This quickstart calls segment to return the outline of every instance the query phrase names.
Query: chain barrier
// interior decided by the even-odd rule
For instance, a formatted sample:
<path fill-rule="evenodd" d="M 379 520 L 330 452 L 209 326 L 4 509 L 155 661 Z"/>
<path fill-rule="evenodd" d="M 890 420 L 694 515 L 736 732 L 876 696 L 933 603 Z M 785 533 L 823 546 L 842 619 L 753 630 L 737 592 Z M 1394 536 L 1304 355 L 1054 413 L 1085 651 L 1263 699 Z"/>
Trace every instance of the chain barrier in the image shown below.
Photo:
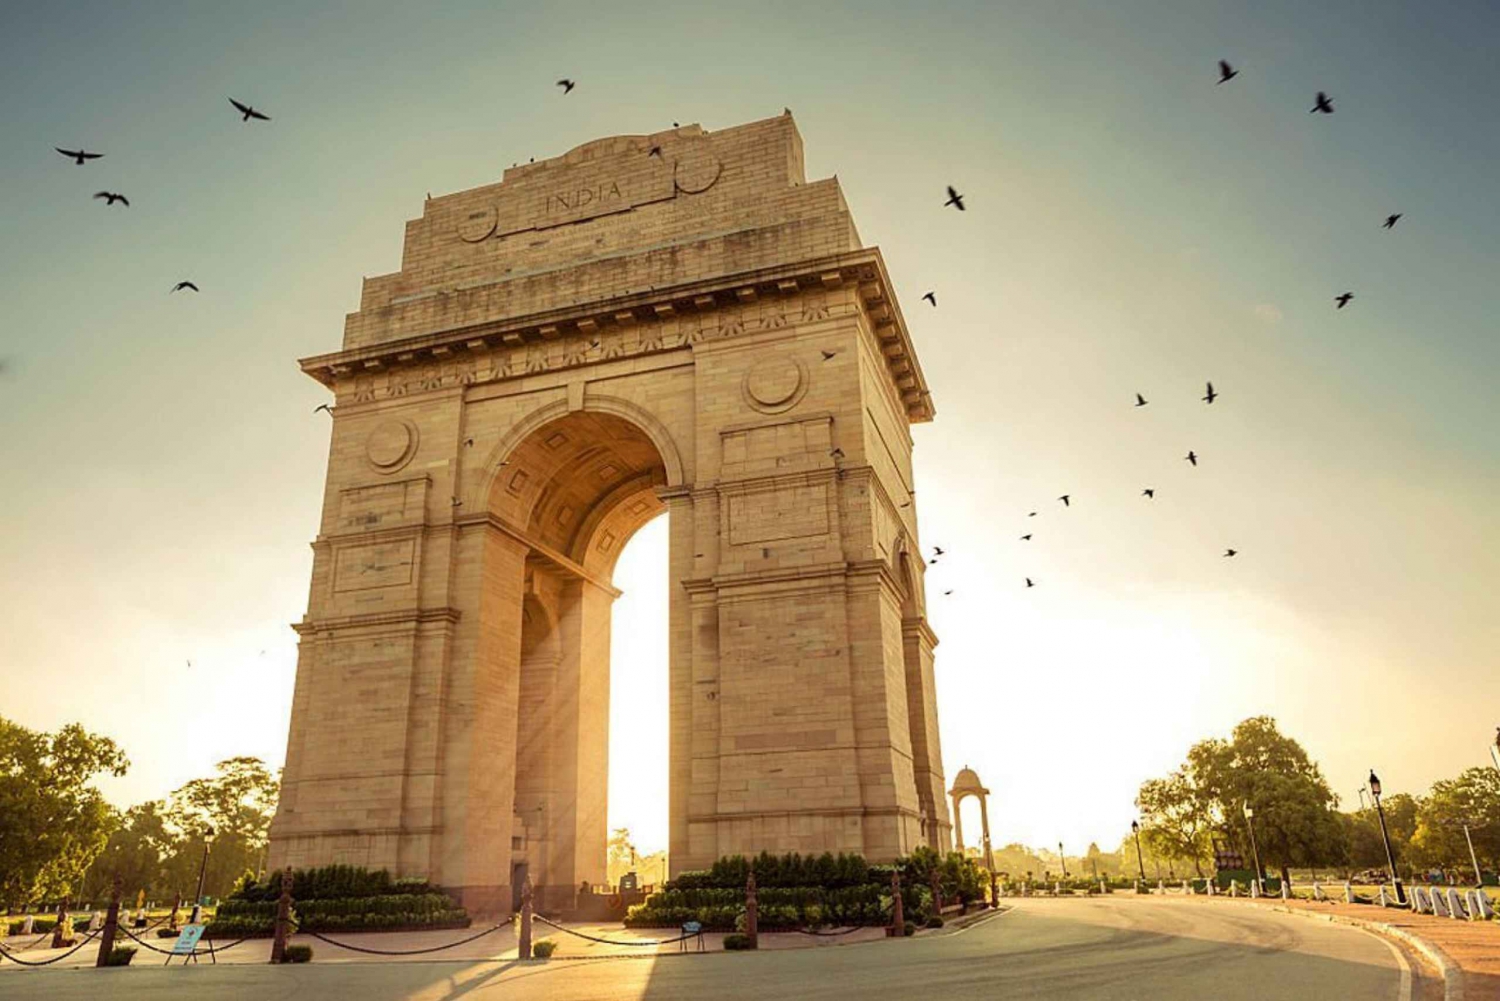
<path fill-rule="evenodd" d="M 598 943 L 621 946 L 636 946 L 640 947 L 655 946 L 678 943 L 699 936 L 697 932 L 684 934 L 676 938 L 661 940 L 649 940 L 629 941 L 613 940 L 601 938 L 567 928 L 540 915 L 534 915 L 535 920 L 542 922 L 558 930 L 577 937 Z"/>
<path fill-rule="evenodd" d="M 501 929 L 515 920 L 513 916 L 472 936 L 455 942 L 429 948 L 410 950 L 383 950 L 353 945 L 337 941 L 315 931 L 301 931 L 300 934 L 305 934 L 331 945 L 352 951 L 375 955 L 389 955 L 394 956 L 426 954 L 445 950 L 467 944 Z"/>
<path fill-rule="evenodd" d="M 121 925 L 118 929 L 136 942 L 150 951 L 168 956 L 177 955 L 187 956 L 210 955 L 225 952 L 249 940 L 251 935 L 223 946 L 214 945 L 207 949 L 196 949 L 191 953 L 177 953 L 170 949 L 162 949 L 144 940 L 135 934 L 132 930 Z"/>
<path fill-rule="evenodd" d="M 60 961 L 69 957 L 83 948 L 93 939 L 102 933 L 102 928 L 90 933 L 80 942 L 61 955 L 40 961 L 33 961 L 23 960 L 12 954 L 4 946 L 0 944 L 0 957 L 6 958 L 20 965 L 31 967 L 38 967 L 47 966 Z"/>
<path fill-rule="evenodd" d="M 868 928 L 881 928 L 883 925 L 856 925 L 837 931 L 830 931 L 815 929 L 809 929 L 797 928 L 792 930 L 798 933 L 811 936 L 830 937 L 838 937 L 850 934 Z"/>

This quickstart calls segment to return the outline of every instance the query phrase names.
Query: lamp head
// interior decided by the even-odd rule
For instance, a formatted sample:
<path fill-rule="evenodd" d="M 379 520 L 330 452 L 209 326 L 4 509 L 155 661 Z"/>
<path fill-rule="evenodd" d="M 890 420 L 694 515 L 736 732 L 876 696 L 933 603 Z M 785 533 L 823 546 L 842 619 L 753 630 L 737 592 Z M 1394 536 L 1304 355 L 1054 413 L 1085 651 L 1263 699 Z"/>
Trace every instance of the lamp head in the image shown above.
<path fill-rule="evenodd" d="M 1136 820 L 1132 820 L 1131 827 L 1133 833 L 1138 833 L 1140 824 Z"/>
<path fill-rule="evenodd" d="M 1369 774 L 1368 783 L 1371 794 L 1376 797 L 1381 796 L 1381 784 L 1376 774 L 1372 769 Z"/>

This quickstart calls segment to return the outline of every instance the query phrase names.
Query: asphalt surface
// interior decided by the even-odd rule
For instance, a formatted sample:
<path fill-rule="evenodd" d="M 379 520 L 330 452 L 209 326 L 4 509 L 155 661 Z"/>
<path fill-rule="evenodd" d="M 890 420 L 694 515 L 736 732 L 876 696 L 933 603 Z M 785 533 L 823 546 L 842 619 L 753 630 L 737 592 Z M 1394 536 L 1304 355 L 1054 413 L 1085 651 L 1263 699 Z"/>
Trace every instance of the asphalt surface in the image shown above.
<path fill-rule="evenodd" d="M 1383 940 L 1360 930 L 1247 907 L 1220 906 L 1183 900 L 1125 898 L 1016 899 L 1012 909 L 957 931 L 924 934 L 916 939 L 775 952 L 665 956 L 580 961 L 359 963 L 318 957 L 305 966 L 197 966 L 164 968 L 153 963 L 113 970 L 8 970 L 0 975 L 0 998 L 153 1000 L 178 992 L 197 1001 L 234 998 L 375 1001 L 565 1001 L 606 998 L 639 1001 L 857 998 L 861 1001 L 944 1001 L 963 998 L 1076 999 L 1099 1001 L 1342 999 L 1410 1000 L 1415 977 L 1415 1001 L 1442 994 Z"/>

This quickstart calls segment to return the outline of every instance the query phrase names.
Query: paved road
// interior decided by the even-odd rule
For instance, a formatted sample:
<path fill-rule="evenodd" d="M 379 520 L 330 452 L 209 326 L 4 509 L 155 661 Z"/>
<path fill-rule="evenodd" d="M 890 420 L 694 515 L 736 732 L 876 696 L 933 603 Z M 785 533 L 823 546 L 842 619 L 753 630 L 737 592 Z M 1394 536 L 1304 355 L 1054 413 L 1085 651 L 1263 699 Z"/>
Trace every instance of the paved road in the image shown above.
<path fill-rule="evenodd" d="M 1413 974 L 1403 975 L 1403 962 L 1382 940 L 1361 931 L 1247 907 L 1165 899 L 1020 899 L 1012 910 L 962 930 L 903 941 L 756 954 L 718 954 L 535 964 L 452 962 L 383 963 L 319 962 L 300 967 L 233 966 L 162 969 L 156 965 L 116 970 L 8 971 L 0 975 L 0 995 L 6 998 L 155 1000 L 177 990 L 196 1000 L 230 998 L 378 1001 L 581 1001 L 608 997 L 636 1001 L 686 1001 L 782 998 L 945 1001 L 950 998 L 1073 999 L 1120 1001 L 1211 998 L 1215 1001 L 1280 1001 L 1284 999 L 1407 999 Z M 1416 967 L 1417 1001 L 1434 995 Z"/>

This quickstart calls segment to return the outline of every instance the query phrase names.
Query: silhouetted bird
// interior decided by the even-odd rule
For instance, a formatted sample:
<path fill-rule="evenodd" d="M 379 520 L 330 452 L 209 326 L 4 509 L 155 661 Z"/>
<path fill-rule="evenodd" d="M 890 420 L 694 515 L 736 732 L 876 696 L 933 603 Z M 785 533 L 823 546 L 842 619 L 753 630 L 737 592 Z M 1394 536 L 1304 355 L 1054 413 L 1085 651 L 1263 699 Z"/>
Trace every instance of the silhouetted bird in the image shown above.
<path fill-rule="evenodd" d="M 1221 84 L 1233 78 L 1238 75 L 1238 71 L 1234 69 L 1227 61 L 1221 59 L 1218 64 L 1220 72 L 1220 78 L 1216 84 Z"/>
<path fill-rule="evenodd" d="M 1037 513 L 1036 511 L 1031 511 L 1033 512 L 1029 512 L 1028 517 L 1035 517 Z"/>
<path fill-rule="evenodd" d="M 1226 558 L 1230 558 L 1236 556 L 1238 551 L 1234 549 L 1230 548 L 1225 551 L 1226 552 L 1222 555 Z"/>
<path fill-rule="evenodd" d="M 1319 91 L 1316 96 L 1315 106 L 1309 111 L 1312 113 L 1333 114 L 1334 110 L 1330 99 L 1324 92 Z"/>
<path fill-rule="evenodd" d="M 1195 468 L 1198 465 L 1196 453 L 1194 451 L 1190 450 L 1188 454 L 1184 457 L 1185 461 L 1189 461 Z"/>
<path fill-rule="evenodd" d="M 1154 499 L 1154 488 L 1145 488 L 1143 491 L 1143 495 L 1149 499 Z"/>
<path fill-rule="evenodd" d="M 124 195 L 105 191 L 101 191 L 94 194 L 93 199 L 107 199 L 107 206 L 112 206 L 117 201 L 122 203 L 128 207 L 130 203 Z"/>
<path fill-rule="evenodd" d="M 1335 299 L 1338 304 L 1336 309 L 1343 309 L 1354 297 L 1353 293 L 1347 292 L 1335 297 Z"/>
<path fill-rule="evenodd" d="M 928 560 L 928 565 L 933 565 L 937 562 L 936 558 L 935 558 Z"/>
<path fill-rule="evenodd" d="M 1020 537 L 1020 540 L 1025 541 L 1030 541 L 1033 537 L 1031 532 Z"/>
<path fill-rule="evenodd" d="M 464 444 L 465 447 L 473 447 L 474 443 L 474 437 L 469 437 L 465 439 Z"/>
<path fill-rule="evenodd" d="M 943 204 L 945 206 L 952 205 L 960 211 L 965 211 L 965 206 L 963 200 L 963 196 L 959 194 L 953 186 L 948 185 L 946 189 L 949 197 Z"/>
<path fill-rule="evenodd" d="M 1058 498 L 1066 507 L 1070 506 L 1070 495 L 1062 495 Z"/>
<path fill-rule="evenodd" d="M 556 85 L 562 87 L 565 95 L 570 92 L 577 85 L 574 81 L 565 78 L 558 81 Z"/>
<path fill-rule="evenodd" d="M 836 447 L 828 454 L 837 460 L 844 458 L 844 454 L 840 448 Z"/>
<path fill-rule="evenodd" d="M 836 356 L 837 352 L 824 349 L 820 352 L 824 361 L 830 360 Z"/>
<path fill-rule="evenodd" d="M 315 408 L 314 413 L 321 411 L 327 411 L 332 417 L 333 413 L 333 409 L 330 405 L 325 403 Z"/>
<path fill-rule="evenodd" d="M 1393 229 L 1398 220 L 1402 217 L 1403 213 L 1396 213 L 1394 214 L 1388 215 L 1383 225 L 1383 228 L 1388 229 Z"/>
<path fill-rule="evenodd" d="M 652 146 L 648 154 L 648 157 L 661 157 L 662 154 L 662 150 L 660 146 Z"/>
<path fill-rule="evenodd" d="M 937 305 L 935 293 L 934 291 L 929 291 L 923 294 L 922 299 L 930 302 L 933 307 Z"/>
<path fill-rule="evenodd" d="M 77 165 L 82 165 L 88 160 L 101 158 L 104 154 L 91 153 L 81 150 L 68 150 L 57 147 L 53 147 L 57 152 L 63 155 L 74 159 Z"/>
<path fill-rule="evenodd" d="M 1028 588 L 1034 587 L 1034 583 L 1032 579 L 1028 577 L 1025 578 L 1025 586 Z"/>
<path fill-rule="evenodd" d="M 1214 389 L 1211 381 L 1206 383 L 1206 392 L 1205 396 L 1201 398 L 1204 402 L 1210 405 L 1217 399 L 1219 395 Z"/>
<path fill-rule="evenodd" d="M 942 593 L 946 596 L 951 595 L 954 593 L 952 589 L 948 589 L 950 590 L 946 590 Z"/>
<path fill-rule="evenodd" d="M 179 281 L 171 290 L 172 294 L 185 289 L 189 289 L 195 292 L 200 292 L 199 287 L 191 281 Z"/>
<path fill-rule="evenodd" d="M 229 98 L 230 103 L 242 114 L 242 122 L 248 122 L 252 119 L 266 121 L 270 120 L 269 116 L 255 109 L 232 98 Z"/>
<path fill-rule="evenodd" d="M 939 546 L 934 546 L 933 551 L 935 556 L 940 556 L 945 555 L 945 551 Z"/>
<path fill-rule="evenodd" d="M 1147 405 L 1148 402 L 1141 394 L 1137 393 L 1135 407 L 1141 407 Z"/>

